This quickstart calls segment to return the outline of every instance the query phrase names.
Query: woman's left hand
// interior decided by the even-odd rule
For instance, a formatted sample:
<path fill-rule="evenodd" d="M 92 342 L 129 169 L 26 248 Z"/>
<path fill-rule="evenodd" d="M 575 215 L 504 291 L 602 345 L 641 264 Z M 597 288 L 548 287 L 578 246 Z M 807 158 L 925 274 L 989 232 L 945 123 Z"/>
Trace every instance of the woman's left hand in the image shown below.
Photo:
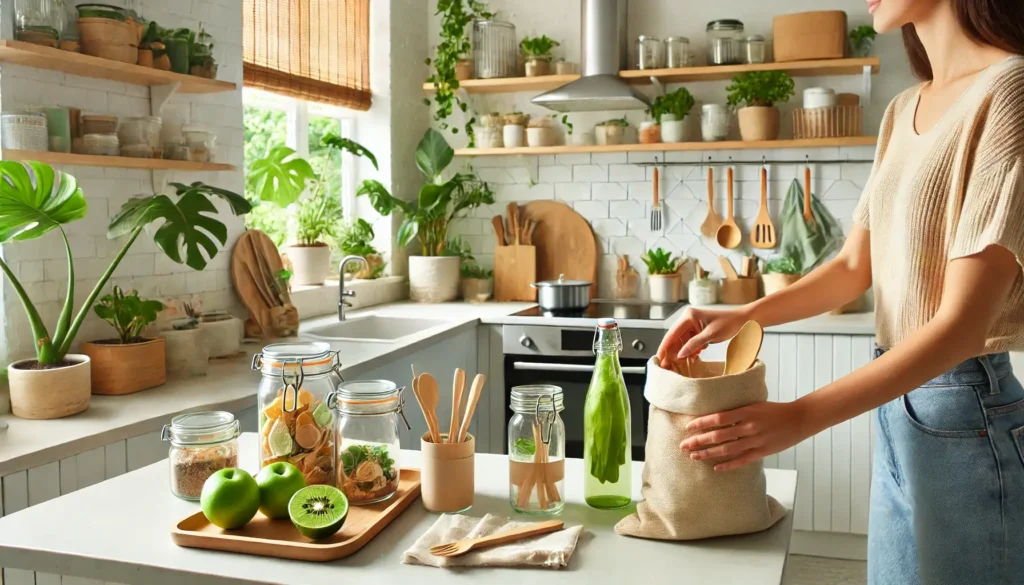
<path fill-rule="evenodd" d="M 689 452 L 692 460 L 716 460 L 715 471 L 726 471 L 735 469 L 791 447 L 812 435 L 803 405 L 796 402 L 779 403 L 775 402 L 761 402 L 729 411 L 697 418 L 687 425 L 687 431 L 701 433 L 687 439 L 680 444 L 681 449 Z"/>

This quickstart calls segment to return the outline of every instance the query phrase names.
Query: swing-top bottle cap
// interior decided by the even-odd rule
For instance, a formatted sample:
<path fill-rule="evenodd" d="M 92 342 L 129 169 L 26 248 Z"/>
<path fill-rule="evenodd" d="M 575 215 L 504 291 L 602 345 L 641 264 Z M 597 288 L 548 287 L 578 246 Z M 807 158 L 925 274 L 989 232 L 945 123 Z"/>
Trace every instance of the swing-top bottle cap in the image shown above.
<path fill-rule="evenodd" d="M 614 318 L 599 318 L 598 321 L 598 328 L 603 329 L 607 329 L 614 328 L 618 325 Z"/>

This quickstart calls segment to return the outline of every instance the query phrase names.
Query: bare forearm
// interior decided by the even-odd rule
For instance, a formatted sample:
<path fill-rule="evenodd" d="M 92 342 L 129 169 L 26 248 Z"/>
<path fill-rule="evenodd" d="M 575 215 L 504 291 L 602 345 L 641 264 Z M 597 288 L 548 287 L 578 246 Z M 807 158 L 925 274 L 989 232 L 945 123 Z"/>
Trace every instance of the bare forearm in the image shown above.
<path fill-rule="evenodd" d="M 852 267 L 846 258 L 840 257 L 826 263 L 810 273 L 796 283 L 746 306 L 749 318 L 756 321 L 765 327 L 783 324 L 819 315 L 855 300 L 865 293 L 870 285 L 870 276 L 866 276 L 861 268 Z"/>

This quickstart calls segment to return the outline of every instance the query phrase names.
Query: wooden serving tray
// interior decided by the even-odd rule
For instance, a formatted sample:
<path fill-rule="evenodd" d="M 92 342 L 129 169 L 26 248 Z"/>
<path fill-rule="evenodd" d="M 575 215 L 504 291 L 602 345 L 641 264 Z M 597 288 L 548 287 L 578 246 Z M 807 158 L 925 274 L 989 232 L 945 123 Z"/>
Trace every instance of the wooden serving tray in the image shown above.
<path fill-rule="evenodd" d="M 330 538 L 318 541 L 307 539 L 296 530 L 289 520 L 270 520 L 259 512 L 244 528 L 228 531 L 212 525 L 200 511 L 180 521 L 170 532 L 174 543 L 181 546 L 306 561 L 330 561 L 348 557 L 362 548 L 415 500 L 419 497 L 421 484 L 419 469 L 401 469 L 398 491 L 389 500 L 365 506 L 350 506 L 346 520 L 341 530 Z"/>

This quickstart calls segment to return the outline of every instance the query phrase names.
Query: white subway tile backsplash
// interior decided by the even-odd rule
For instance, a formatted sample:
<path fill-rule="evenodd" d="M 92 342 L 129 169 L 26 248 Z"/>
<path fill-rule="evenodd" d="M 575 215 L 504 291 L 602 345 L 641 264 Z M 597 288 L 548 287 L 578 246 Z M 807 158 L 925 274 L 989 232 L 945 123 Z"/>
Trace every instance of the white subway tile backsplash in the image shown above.
<path fill-rule="evenodd" d="M 591 199 L 592 183 L 578 182 L 580 183 L 556 183 L 554 186 L 556 199 L 567 201 L 574 201 L 587 200 Z"/>
<path fill-rule="evenodd" d="M 617 218 L 623 220 L 642 218 L 646 216 L 646 210 L 644 204 L 638 201 L 632 200 L 614 201 L 610 202 L 609 211 L 609 217 Z"/>
<path fill-rule="evenodd" d="M 612 219 L 600 219 L 596 220 L 591 223 L 594 232 L 603 238 L 609 238 L 615 236 L 627 236 L 626 224 L 618 219 L 610 218 Z"/>
<path fill-rule="evenodd" d="M 573 181 L 573 171 L 571 166 L 563 165 L 545 166 L 539 168 L 539 175 L 538 182 L 543 183 L 569 183 Z"/>
<path fill-rule="evenodd" d="M 653 182 L 641 181 L 635 182 L 627 183 L 628 198 L 644 201 L 653 201 Z"/>
<path fill-rule="evenodd" d="M 561 165 L 587 165 L 591 163 L 591 154 L 587 153 L 580 153 L 578 154 L 559 154 L 555 156 L 555 163 Z"/>
<path fill-rule="evenodd" d="M 591 154 L 591 162 L 594 164 L 606 165 L 615 164 L 625 164 L 628 160 L 627 153 L 623 152 L 615 152 L 613 153 L 595 153 Z"/>
<path fill-rule="evenodd" d="M 608 202 L 600 201 L 577 201 L 572 206 L 575 211 L 591 222 L 598 220 L 609 218 L 609 206 Z"/>
<path fill-rule="evenodd" d="M 573 180 L 577 182 L 607 182 L 609 178 L 608 166 L 585 164 L 573 165 Z M 569 155 L 559 155 L 562 156 L 571 156 Z"/>
<path fill-rule="evenodd" d="M 554 199 L 554 186 L 550 183 L 539 183 L 531 186 L 527 184 L 499 185 L 493 185 L 496 201 L 511 202 L 538 200 L 547 200 Z"/>
<path fill-rule="evenodd" d="M 636 182 L 646 180 L 646 172 L 644 167 L 627 164 L 613 164 L 608 166 L 608 180 L 614 182 Z"/>
<path fill-rule="evenodd" d="M 627 161 L 630 163 L 653 162 L 660 161 L 665 162 L 665 152 L 629 152 Z"/>
<path fill-rule="evenodd" d="M 626 186 L 620 183 L 594 183 L 591 188 L 591 195 L 594 200 L 623 200 L 627 198 L 627 191 Z"/>

